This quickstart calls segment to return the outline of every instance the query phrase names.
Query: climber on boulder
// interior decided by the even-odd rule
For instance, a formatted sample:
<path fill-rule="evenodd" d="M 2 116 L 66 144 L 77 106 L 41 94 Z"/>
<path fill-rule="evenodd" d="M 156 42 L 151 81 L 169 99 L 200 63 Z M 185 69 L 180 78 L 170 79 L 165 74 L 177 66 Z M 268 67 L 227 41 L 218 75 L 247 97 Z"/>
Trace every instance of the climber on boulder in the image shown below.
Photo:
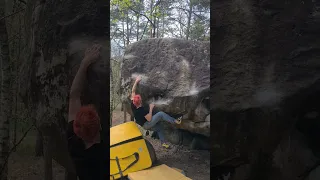
<path fill-rule="evenodd" d="M 96 180 L 107 179 L 107 170 L 108 165 L 106 157 L 107 147 L 100 141 L 100 134 L 101 128 L 99 115 L 93 105 L 81 105 L 80 97 L 84 88 L 84 83 L 86 80 L 86 75 L 88 67 L 99 58 L 101 45 L 94 45 L 86 50 L 84 58 L 72 83 L 69 100 L 68 127 L 67 126 L 68 149 L 75 166 L 77 175 L 80 180 L 94 179 Z"/>
<path fill-rule="evenodd" d="M 131 107 L 136 123 L 143 127 L 144 129 L 148 130 L 152 130 L 157 132 L 160 140 L 163 147 L 168 148 L 170 146 L 166 143 L 162 127 L 158 122 L 160 121 L 164 121 L 168 122 L 172 124 L 181 124 L 181 121 L 182 117 L 180 117 L 176 119 L 161 111 L 156 111 L 158 110 L 154 109 L 154 104 L 149 104 L 147 108 L 147 106 L 143 106 L 141 96 L 138 94 L 136 94 L 136 87 L 139 82 L 140 82 L 141 78 L 139 75 L 136 79 L 134 84 L 132 88 L 131 97 Z"/>

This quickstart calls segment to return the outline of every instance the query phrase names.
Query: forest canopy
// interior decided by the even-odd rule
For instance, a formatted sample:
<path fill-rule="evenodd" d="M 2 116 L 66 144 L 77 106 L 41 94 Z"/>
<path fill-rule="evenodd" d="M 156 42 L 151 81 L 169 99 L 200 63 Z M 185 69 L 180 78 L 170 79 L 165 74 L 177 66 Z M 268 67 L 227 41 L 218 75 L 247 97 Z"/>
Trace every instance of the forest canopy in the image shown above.
<path fill-rule="evenodd" d="M 190 40 L 202 41 L 206 40 L 209 41 L 210 37 L 210 0 L 111 0 L 110 15 L 110 31 L 112 51 L 111 56 L 121 56 L 127 45 L 134 42 L 147 38 L 180 38 Z"/>

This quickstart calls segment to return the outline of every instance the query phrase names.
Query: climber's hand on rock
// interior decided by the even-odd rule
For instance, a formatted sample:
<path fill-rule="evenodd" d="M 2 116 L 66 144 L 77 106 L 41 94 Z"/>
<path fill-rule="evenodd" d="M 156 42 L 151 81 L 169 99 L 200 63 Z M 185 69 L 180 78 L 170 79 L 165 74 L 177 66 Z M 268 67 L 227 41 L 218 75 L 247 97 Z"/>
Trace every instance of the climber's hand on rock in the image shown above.
<path fill-rule="evenodd" d="M 150 109 L 153 109 L 155 105 L 154 104 L 150 104 Z"/>
<path fill-rule="evenodd" d="M 99 58 L 100 54 L 101 45 L 99 44 L 94 44 L 94 45 L 86 49 L 84 58 L 82 62 L 83 65 L 88 66 L 93 63 Z"/>
<path fill-rule="evenodd" d="M 141 76 L 137 76 L 136 79 L 136 81 L 137 83 L 141 81 Z"/>

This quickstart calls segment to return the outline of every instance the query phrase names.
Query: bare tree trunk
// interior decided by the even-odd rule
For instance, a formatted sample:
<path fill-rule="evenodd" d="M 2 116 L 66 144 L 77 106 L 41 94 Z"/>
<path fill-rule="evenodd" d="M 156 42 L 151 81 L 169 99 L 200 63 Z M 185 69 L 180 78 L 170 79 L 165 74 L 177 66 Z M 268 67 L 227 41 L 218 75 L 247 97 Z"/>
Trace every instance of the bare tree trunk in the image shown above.
<path fill-rule="evenodd" d="M 52 142 L 51 141 L 51 137 L 45 137 L 47 136 L 43 137 L 44 147 L 44 180 L 51 180 L 53 179 L 52 168 L 52 150 L 51 146 Z"/>
<path fill-rule="evenodd" d="M 43 156 L 43 139 L 42 135 L 40 131 L 37 131 L 37 136 L 35 148 L 35 156 L 39 157 L 42 156 Z"/>
<path fill-rule="evenodd" d="M 188 41 L 190 34 L 190 27 L 192 15 L 193 7 L 192 1 L 190 0 L 189 4 L 188 17 L 187 25 L 186 34 L 186 38 Z"/>
<path fill-rule="evenodd" d="M 128 46 L 130 41 L 129 25 L 129 11 L 127 11 L 126 16 L 126 46 Z"/>
<path fill-rule="evenodd" d="M 179 15 L 178 20 L 179 18 L 179 32 L 180 38 L 183 38 L 183 26 L 181 22 L 182 22 L 182 12 L 179 11 Z"/>
<path fill-rule="evenodd" d="M 18 112 L 18 99 L 20 87 L 19 72 L 17 63 L 16 61 L 15 68 L 15 75 L 14 79 L 16 79 L 15 86 L 14 84 L 15 89 L 14 110 L 13 110 L 11 115 L 13 119 L 13 144 L 14 146 L 17 142 L 17 122 L 19 117 Z M 14 148 L 13 150 L 15 153 L 16 149 L 16 148 Z M 20 45 L 20 42 L 19 43 Z"/>
<path fill-rule="evenodd" d="M 21 52 L 21 47 L 22 41 L 21 43 L 22 35 L 22 22 L 20 14 L 19 16 L 19 33 L 18 48 L 18 52 L 15 64 L 14 67 L 15 65 L 14 72 L 15 70 L 15 75 L 14 79 L 16 80 L 15 83 L 14 87 L 15 91 L 15 107 L 13 112 L 12 117 L 14 117 L 14 121 L 13 138 L 13 144 L 15 145 L 17 142 L 17 125 L 19 117 L 18 111 L 19 107 L 18 105 L 19 99 L 20 87 L 21 89 L 20 82 L 20 75 L 19 71 Z M 16 151 L 16 147 L 12 150 L 15 152 Z M 13 8 L 16 10 L 19 8 Z M 17 4 L 16 2 L 13 3 Z"/>
<path fill-rule="evenodd" d="M 12 104 L 12 97 L 10 92 L 11 88 L 10 67 L 10 58 L 9 54 L 8 35 L 6 27 L 6 19 L 1 17 L 5 17 L 5 9 L 6 5 L 5 0 L 0 0 L 0 59 L 1 77 L 0 113 L 0 143 L 0 180 L 7 180 L 8 169 L 7 162 L 7 158 L 9 155 L 9 141 L 10 137 L 9 130 L 9 115 L 11 114 Z"/>
<path fill-rule="evenodd" d="M 157 26 L 156 31 L 156 37 L 159 38 L 159 18 L 156 18 L 156 23 L 157 25 L 156 28 Z"/>
<path fill-rule="evenodd" d="M 110 127 L 112 127 L 113 112 L 114 106 L 113 108 L 114 104 L 114 89 L 113 74 L 113 63 L 114 62 L 110 61 Z"/>
<path fill-rule="evenodd" d="M 15 105 L 14 105 L 15 107 L 12 115 L 13 119 L 14 126 L 13 129 L 14 133 L 13 131 L 13 144 L 14 146 L 17 142 L 17 129 L 18 113 L 18 89 L 15 94 Z M 13 150 L 15 153 L 16 149 L 16 148 L 14 148 Z M 16 71 L 17 73 L 17 70 Z M 17 76 L 16 77 L 17 79 Z"/>
<path fill-rule="evenodd" d="M 65 180 L 77 180 L 77 175 L 73 173 L 66 171 L 65 174 Z"/>
<path fill-rule="evenodd" d="M 164 30 L 165 24 L 164 26 L 165 22 L 165 13 L 162 13 L 162 26 L 161 37 L 164 37 L 165 32 L 165 28 Z"/>
<path fill-rule="evenodd" d="M 136 24 L 137 22 L 136 31 L 136 41 L 139 41 L 139 29 L 140 23 L 139 18 L 140 20 L 140 16 L 138 13 L 137 18 Z"/>
<path fill-rule="evenodd" d="M 124 116 L 124 122 L 126 122 L 127 118 L 127 112 L 125 104 L 124 106 L 122 102 L 123 109 L 125 110 L 123 110 Z"/>
<path fill-rule="evenodd" d="M 122 21 L 122 31 L 123 35 L 122 33 L 123 38 L 122 36 L 124 48 L 126 47 L 126 41 L 125 32 L 124 21 Z"/>
<path fill-rule="evenodd" d="M 150 30 L 150 38 L 153 38 L 153 30 L 152 21 L 153 21 L 151 17 Z M 153 12 L 153 6 L 154 0 L 151 0 L 150 5 L 150 12 Z"/>
<path fill-rule="evenodd" d="M 155 38 L 156 37 L 156 33 L 157 27 L 156 26 L 157 22 L 157 18 L 158 17 L 154 16 L 153 21 L 153 26 L 154 24 L 153 29 L 152 38 Z M 158 13 L 156 11 L 155 10 L 154 14 Z"/>

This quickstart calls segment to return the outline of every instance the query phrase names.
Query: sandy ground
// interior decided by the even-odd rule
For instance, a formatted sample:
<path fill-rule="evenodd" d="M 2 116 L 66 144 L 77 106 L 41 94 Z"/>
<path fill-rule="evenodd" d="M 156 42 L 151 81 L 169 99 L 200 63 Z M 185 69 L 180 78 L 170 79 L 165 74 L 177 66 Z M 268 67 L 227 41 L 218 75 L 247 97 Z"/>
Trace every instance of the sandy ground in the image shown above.
<path fill-rule="evenodd" d="M 159 141 L 155 139 L 149 137 L 145 137 L 153 146 L 156 152 L 157 158 L 160 164 L 163 163 L 171 167 L 174 167 L 183 170 L 188 177 L 194 180 L 210 180 L 210 151 L 191 150 L 185 147 L 172 145 L 172 148 L 168 150 L 161 147 L 161 145 Z M 123 113 L 117 108 L 113 115 L 113 125 L 117 125 L 123 123 L 124 117 Z M 131 120 L 130 119 L 130 115 L 127 115 L 127 121 Z"/>

